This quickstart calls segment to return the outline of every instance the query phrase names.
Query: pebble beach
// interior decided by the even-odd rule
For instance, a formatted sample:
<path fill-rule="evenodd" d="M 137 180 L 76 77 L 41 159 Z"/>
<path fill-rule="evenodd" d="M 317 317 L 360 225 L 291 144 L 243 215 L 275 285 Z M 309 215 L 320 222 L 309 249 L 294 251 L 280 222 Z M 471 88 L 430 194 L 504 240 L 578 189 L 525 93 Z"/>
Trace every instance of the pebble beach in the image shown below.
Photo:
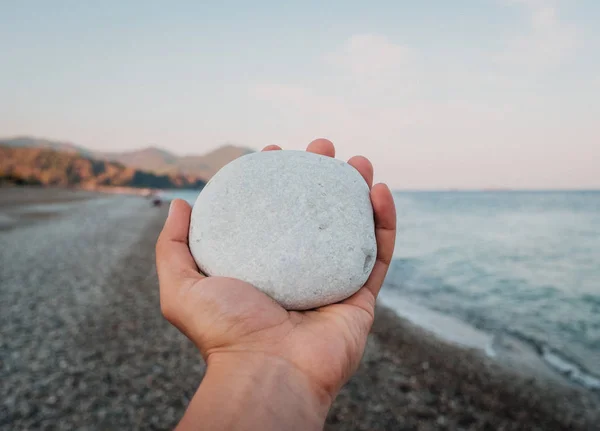
<path fill-rule="evenodd" d="M 63 430 L 173 429 L 203 377 L 204 365 L 196 347 L 161 317 L 153 247 L 167 213 L 167 207 L 154 208 L 142 197 L 57 189 L 7 188 L 0 192 L 0 430 L 49 429 Z M 401 318 L 389 309 L 379 306 L 360 370 L 343 389 L 330 412 L 325 430 L 473 429 L 574 430 L 600 430 L 600 396 L 572 384 L 523 373 L 497 362 L 475 349 L 466 349 L 442 340 Z"/>

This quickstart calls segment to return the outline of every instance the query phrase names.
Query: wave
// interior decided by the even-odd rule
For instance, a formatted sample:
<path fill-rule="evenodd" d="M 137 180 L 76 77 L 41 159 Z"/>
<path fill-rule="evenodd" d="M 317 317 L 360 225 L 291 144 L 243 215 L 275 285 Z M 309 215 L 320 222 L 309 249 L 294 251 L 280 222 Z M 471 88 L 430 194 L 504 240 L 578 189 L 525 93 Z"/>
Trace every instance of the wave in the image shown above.
<path fill-rule="evenodd" d="M 458 318 L 413 303 L 395 291 L 383 289 L 379 297 L 382 303 L 393 310 L 400 316 L 436 335 L 441 338 L 454 344 L 469 348 L 474 348 L 484 352 L 487 356 L 504 363 L 518 363 L 528 368 L 533 372 L 540 363 L 544 364 L 554 373 L 566 379 L 570 382 L 593 392 L 600 393 L 600 376 L 595 375 L 580 364 L 569 358 L 567 354 L 556 350 L 539 341 L 518 332 L 505 330 L 493 332 L 479 328 Z"/>
<path fill-rule="evenodd" d="M 564 353 L 552 348 L 546 344 L 516 331 L 506 331 L 512 336 L 529 345 L 543 361 L 553 369 L 571 381 L 579 385 L 591 390 L 600 392 L 600 376 L 597 376 L 576 361 L 570 358 Z"/>

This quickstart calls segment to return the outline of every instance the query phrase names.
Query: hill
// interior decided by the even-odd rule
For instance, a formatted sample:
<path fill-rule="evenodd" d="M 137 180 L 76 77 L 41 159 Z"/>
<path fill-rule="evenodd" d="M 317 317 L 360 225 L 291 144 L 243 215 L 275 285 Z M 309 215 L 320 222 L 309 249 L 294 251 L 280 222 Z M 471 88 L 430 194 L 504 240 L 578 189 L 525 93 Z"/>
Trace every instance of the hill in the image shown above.
<path fill-rule="evenodd" d="M 62 152 L 75 153 L 79 154 L 85 157 L 93 157 L 94 153 L 87 149 L 69 142 L 51 140 L 25 136 L 10 138 L 0 139 L 0 146 L 6 146 L 24 148 L 38 148 L 49 149 Z"/>
<path fill-rule="evenodd" d="M 210 179 L 218 170 L 231 161 L 242 156 L 253 152 L 253 150 L 243 147 L 231 145 L 224 145 L 202 156 L 196 156 L 190 155 L 179 158 L 176 163 L 177 169 L 182 172 L 190 174 L 196 174 L 205 179 Z"/>
<path fill-rule="evenodd" d="M 7 139 L 0 139 L 0 145 L 15 147 L 43 148 L 72 153 L 76 153 L 87 158 L 117 162 L 127 166 L 161 175 L 167 174 L 171 175 L 178 174 L 190 175 L 208 181 L 222 166 L 241 156 L 253 152 L 251 149 L 228 144 L 220 147 L 204 155 L 191 155 L 179 156 L 157 147 L 150 147 L 138 150 L 122 152 L 102 152 L 92 151 L 72 143 L 28 137 L 16 137 Z"/>
<path fill-rule="evenodd" d="M 86 158 L 75 152 L 61 152 L 43 148 L 19 147 L 0 146 L 0 182 L 5 182 L 21 184 L 29 184 L 90 187 L 97 186 L 116 186 L 158 188 L 197 188 L 205 186 L 205 181 L 196 176 L 180 174 L 157 174 L 125 166 L 120 163 Z"/>
<path fill-rule="evenodd" d="M 107 160 L 121 163 L 125 165 L 153 172 L 162 173 L 173 171 L 172 165 L 177 162 L 178 157 L 170 152 L 154 147 L 150 147 L 142 149 L 124 152 L 112 152 L 108 153 L 100 152 L 96 152 L 96 157 Z"/>
<path fill-rule="evenodd" d="M 253 150 L 243 147 L 231 145 L 224 145 L 204 155 L 193 155 L 179 156 L 155 147 L 151 147 L 134 151 L 119 153 L 96 153 L 99 157 L 118 162 L 138 168 L 158 173 L 169 173 L 178 172 L 190 175 L 195 175 L 207 181 L 221 168 L 226 164 L 235 159 L 246 154 L 253 152 Z"/>

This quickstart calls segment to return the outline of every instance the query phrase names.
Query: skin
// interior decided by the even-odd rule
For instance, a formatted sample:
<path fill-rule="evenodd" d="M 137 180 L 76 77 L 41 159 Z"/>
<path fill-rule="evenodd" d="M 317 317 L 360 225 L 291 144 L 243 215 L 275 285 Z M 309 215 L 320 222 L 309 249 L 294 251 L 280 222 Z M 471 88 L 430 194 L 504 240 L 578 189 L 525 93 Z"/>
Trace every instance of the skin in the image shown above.
<path fill-rule="evenodd" d="M 197 346 L 207 364 L 206 374 L 177 429 L 182 430 L 247 430 L 261 429 L 314 430 L 323 428 L 327 413 L 339 390 L 356 370 L 364 351 L 367 337 L 374 319 L 375 302 L 392 258 L 396 234 L 395 206 L 389 188 L 384 184 L 373 185 L 373 168 L 368 159 L 356 155 L 347 162 L 359 171 L 371 189 L 370 195 L 373 207 L 378 251 L 377 260 L 367 283 L 353 296 L 339 303 L 307 311 L 286 311 L 268 296 L 249 284 L 236 279 L 220 277 L 206 277 L 199 272 L 187 246 L 191 209 L 185 201 L 173 200 L 166 222 L 156 245 L 157 266 L 159 278 L 162 314 Z M 307 151 L 335 158 L 335 147 L 327 139 L 316 139 L 308 145 Z M 281 147 L 269 146 L 262 151 L 278 151 Z"/>

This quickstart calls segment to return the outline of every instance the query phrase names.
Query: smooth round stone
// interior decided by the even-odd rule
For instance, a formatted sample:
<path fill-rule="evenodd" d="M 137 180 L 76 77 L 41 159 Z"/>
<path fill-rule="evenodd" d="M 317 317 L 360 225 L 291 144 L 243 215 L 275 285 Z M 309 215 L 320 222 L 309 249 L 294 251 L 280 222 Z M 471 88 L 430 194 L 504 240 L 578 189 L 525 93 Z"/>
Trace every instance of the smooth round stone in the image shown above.
<path fill-rule="evenodd" d="M 207 275 L 232 277 L 248 282 L 267 294 L 288 310 L 310 309 L 340 301 L 352 295 L 366 282 L 373 268 L 377 252 L 375 239 L 373 213 L 368 186 L 358 171 L 348 164 L 339 160 L 303 151 L 269 151 L 246 155 L 233 161 L 221 169 L 203 189 L 193 207 L 190 226 L 189 247 L 200 270 Z"/>

